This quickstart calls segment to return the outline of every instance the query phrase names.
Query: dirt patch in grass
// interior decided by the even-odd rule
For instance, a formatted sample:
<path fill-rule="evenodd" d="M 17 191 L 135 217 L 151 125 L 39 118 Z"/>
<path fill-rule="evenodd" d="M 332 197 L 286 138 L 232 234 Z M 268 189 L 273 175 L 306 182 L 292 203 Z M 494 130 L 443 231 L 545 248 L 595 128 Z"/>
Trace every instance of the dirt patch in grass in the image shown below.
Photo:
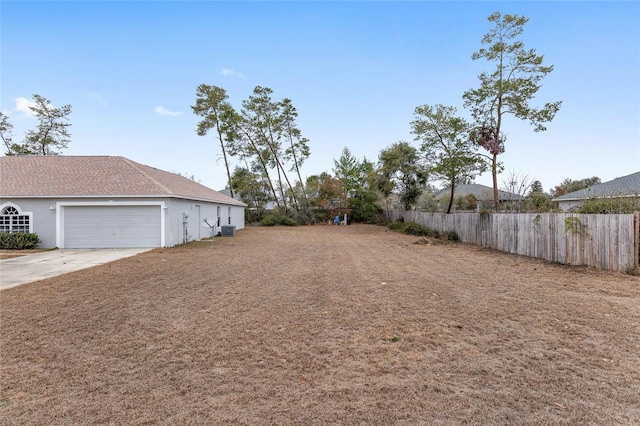
<path fill-rule="evenodd" d="M 148 252 L 111 263 L 0 292 L 1 371 L 0 417 L 3 424 L 319 424 L 640 424 L 640 277 L 583 268 L 567 267 L 463 244 L 415 244 L 419 237 L 401 235 L 376 226 L 356 225 L 335 227 L 322 225 L 311 227 L 246 228 L 232 238 L 216 238 L 213 250 L 210 241 Z"/>

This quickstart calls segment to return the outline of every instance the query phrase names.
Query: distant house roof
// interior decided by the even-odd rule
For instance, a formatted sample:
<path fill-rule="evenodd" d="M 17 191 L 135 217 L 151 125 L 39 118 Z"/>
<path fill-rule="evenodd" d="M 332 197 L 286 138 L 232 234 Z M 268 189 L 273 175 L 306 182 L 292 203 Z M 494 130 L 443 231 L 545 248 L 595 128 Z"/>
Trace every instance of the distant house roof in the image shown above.
<path fill-rule="evenodd" d="M 231 197 L 231 191 L 228 189 L 221 189 L 223 190 L 218 190 L 218 192 L 227 196 Z M 237 191 L 235 191 L 233 198 L 237 200 L 241 200 L 241 199 Z"/>
<path fill-rule="evenodd" d="M 184 198 L 242 206 L 245 204 L 182 176 L 141 164 L 119 156 L 2 156 L 0 160 L 0 197 L 33 198 L 64 197 L 99 197 L 108 196 L 131 197 L 167 197 Z"/>
<path fill-rule="evenodd" d="M 634 195 L 635 196 L 640 195 L 640 171 L 632 174 L 614 179 L 610 181 L 594 185 L 590 187 L 577 191 L 572 192 L 552 199 L 552 201 L 566 201 L 579 200 L 596 197 L 597 198 Z"/>
<path fill-rule="evenodd" d="M 493 189 L 494 188 L 479 184 L 467 184 L 463 185 L 456 185 L 454 192 L 454 198 L 460 197 L 464 197 L 468 195 L 474 195 L 477 200 L 482 201 L 493 201 Z M 498 190 L 499 201 L 513 201 L 524 200 L 523 196 L 505 191 Z M 433 194 L 436 200 L 450 195 L 450 189 L 444 189 Z"/>

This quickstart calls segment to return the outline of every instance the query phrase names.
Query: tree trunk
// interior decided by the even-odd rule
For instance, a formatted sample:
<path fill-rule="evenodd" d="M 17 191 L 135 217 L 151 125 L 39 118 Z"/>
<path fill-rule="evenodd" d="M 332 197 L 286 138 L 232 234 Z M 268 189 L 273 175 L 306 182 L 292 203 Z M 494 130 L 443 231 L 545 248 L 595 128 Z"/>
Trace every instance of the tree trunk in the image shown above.
<path fill-rule="evenodd" d="M 280 180 L 280 172 L 281 170 L 284 177 L 291 192 L 294 203 L 294 207 L 298 210 L 299 209 L 297 199 L 293 190 L 293 188 L 276 152 L 274 146 L 272 134 L 269 127 L 269 137 L 267 138 L 267 135 L 263 135 L 267 140 L 267 144 L 271 152 L 275 159 L 278 170 L 278 175 Z M 283 199 L 286 198 L 283 193 Z M 281 189 L 283 185 L 280 183 Z M 285 202 L 285 208 L 286 206 L 286 200 Z"/>
<path fill-rule="evenodd" d="M 301 186 L 302 190 L 302 194 L 305 206 L 304 205 L 305 212 L 307 209 L 307 204 L 308 204 L 305 190 L 304 183 L 302 179 L 296 154 L 294 147 L 293 140 L 291 136 L 291 129 L 289 129 L 289 136 L 294 162 L 295 167 Z"/>
<path fill-rule="evenodd" d="M 495 212 L 499 212 L 499 198 L 497 178 L 497 154 L 493 152 L 492 159 L 492 172 L 493 186 L 494 204 Z"/>
<path fill-rule="evenodd" d="M 225 147 L 224 145 L 224 141 L 220 130 L 219 125 L 217 125 L 217 130 L 220 144 L 223 155 L 228 181 L 228 183 L 230 194 L 231 197 L 234 198 L 234 191 L 233 191 L 231 175 Z"/>
<path fill-rule="evenodd" d="M 264 171 L 268 183 L 273 195 L 278 208 L 280 208 L 280 204 L 274 187 L 269 176 L 267 166 L 264 160 L 260 154 L 260 151 L 246 130 L 242 129 L 243 132 L 249 141 L 256 154 L 261 165 Z"/>
<path fill-rule="evenodd" d="M 447 210 L 447 214 L 450 214 L 454 198 L 455 186 L 455 182 L 451 182 L 450 198 L 449 203 Z"/>

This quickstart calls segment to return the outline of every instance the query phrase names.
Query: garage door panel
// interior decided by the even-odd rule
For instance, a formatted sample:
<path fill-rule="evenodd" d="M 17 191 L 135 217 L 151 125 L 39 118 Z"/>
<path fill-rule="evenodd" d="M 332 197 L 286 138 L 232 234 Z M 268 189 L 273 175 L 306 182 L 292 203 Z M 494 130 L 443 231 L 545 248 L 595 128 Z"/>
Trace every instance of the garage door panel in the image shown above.
<path fill-rule="evenodd" d="M 115 248 L 138 247 L 159 247 L 161 243 L 161 213 L 160 206 L 66 206 L 64 213 L 64 247 L 69 248 Z"/>

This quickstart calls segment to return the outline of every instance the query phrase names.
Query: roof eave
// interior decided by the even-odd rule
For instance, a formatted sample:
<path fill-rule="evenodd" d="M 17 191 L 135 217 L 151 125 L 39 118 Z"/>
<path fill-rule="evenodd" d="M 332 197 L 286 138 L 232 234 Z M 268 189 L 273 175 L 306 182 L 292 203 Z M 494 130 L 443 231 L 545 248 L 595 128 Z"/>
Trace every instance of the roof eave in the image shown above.
<path fill-rule="evenodd" d="M 103 195 L 27 195 L 0 194 L 0 199 L 4 198 L 25 199 L 50 199 L 54 198 L 89 199 L 118 198 L 171 198 L 213 203 L 229 205 L 233 205 L 241 207 L 246 207 L 246 204 L 236 200 L 234 202 L 230 202 L 197 197 L 191 197 L 172 194 L 134 195 L 105 194 Z"/>
<path fill-rule="evenodd" d="M 551 200 L 552 202 L 557 201 L 557 202 L 562 201 L 581 201 L 593 199 L 605 199 L 628 198 L 635 198 L 640 196 L 640 195 L 636 194 L 618 194 L 614 195 L 590 196 L 578 197 L 564 198 L 560 197 L 558 198 L 554 198 Z"/>

